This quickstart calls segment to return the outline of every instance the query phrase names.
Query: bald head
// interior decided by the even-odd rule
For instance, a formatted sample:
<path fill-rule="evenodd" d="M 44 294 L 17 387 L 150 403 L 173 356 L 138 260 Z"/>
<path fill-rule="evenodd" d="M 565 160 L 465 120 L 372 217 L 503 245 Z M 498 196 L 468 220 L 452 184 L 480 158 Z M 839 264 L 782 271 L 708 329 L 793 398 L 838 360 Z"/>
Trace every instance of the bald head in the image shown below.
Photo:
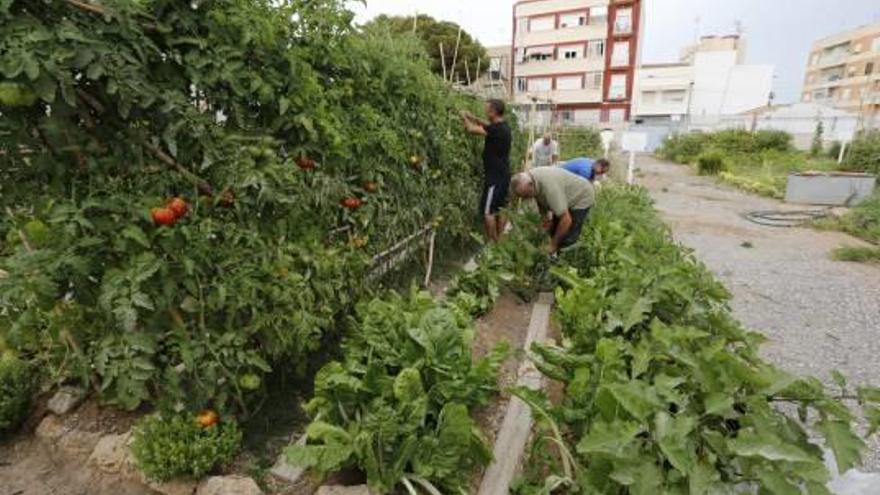
<path fill-rule="evenodd" d="M 537 191 L 535 187 L 534 179 L 527 171 L 522 173 L 519 173 L 513 176 L 511 180 L 511 189 L 516 196 L 523 198 L 533 198 L 537 195 Z"/>
<path fill-rule="evenodd" d="M 545 132 L 543 136 L 543 141 L 545 145 L 549 145 L 552 141 L 552 134 L 548 131 L 549 132 Z"/>

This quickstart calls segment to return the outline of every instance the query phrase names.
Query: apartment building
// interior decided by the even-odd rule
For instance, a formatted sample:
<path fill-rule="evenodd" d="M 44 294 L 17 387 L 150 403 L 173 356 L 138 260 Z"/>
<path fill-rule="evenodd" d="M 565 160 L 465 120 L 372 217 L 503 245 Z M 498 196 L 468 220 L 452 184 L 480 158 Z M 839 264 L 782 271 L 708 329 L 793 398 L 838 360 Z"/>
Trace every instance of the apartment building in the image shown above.
<path fill-rule="evenodd" d="M 541 125 L 553 123 L 586 125 L 629 121 L 630 117 L 635 69 L 639 62 L 643 17 L 642 0 L 519 0 L 514 4 L 511 76 L 513 100 L 531 123 Z"/>
<path fill-rule="evenodd" d="M 704 36 L 698 42 L 683 49 L 679 61 L 670 63 L 648 64 L 639 67 L 637 71 L 633 113 L 637 122 L 648 124 L 663 124 L 667 122 L 682 122 L 687 118 L 690 124 L 696 121 L 709 122 L 717 120 L 722 116 L 733 115 L 767 105 L 771 101 L 774 67 L 770 65 L 758 65 L 746 64 L 745 40 L 737 34 L 718 36 Z"/>
<path fill-rule="evenodd" d="M 880 23 L 875 23 L 818 40 L 813 44 L 809 58 L 802 96 L 802 101 L 824 104 L 857 113 L 866 121 L 880 124 L 880 61 Z"/>

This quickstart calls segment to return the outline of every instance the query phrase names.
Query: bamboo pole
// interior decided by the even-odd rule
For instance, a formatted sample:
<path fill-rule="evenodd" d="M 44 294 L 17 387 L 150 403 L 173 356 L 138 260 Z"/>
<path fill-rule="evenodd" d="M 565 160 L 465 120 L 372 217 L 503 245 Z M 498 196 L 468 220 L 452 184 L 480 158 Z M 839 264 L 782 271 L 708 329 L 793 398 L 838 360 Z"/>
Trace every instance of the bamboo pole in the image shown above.
<path fill-rule="evenodd" d="M 457 39 L 452 61 L 451 70 L 450 82 L 454 82 L 455 73 L 458 55 L 462 33 L 462 29 L 460 25 L 459 27 L 457 37 Z"/>
<path fill-rule="evenodd" d="M 442 41 L 441 43 L 440 41 L 439 45 L 441 60 L 443 75 L 443 81 L 447 80 L 447 72 L 446 67 L 444 49 Z"/>

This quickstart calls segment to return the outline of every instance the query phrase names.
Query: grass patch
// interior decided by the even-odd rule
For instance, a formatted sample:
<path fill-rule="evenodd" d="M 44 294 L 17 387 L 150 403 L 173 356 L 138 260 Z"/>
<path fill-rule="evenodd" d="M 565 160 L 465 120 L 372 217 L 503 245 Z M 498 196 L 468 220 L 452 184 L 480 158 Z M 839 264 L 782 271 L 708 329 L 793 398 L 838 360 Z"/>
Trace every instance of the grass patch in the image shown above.
<path fill-rule="evenodd" d="M 880 263 L 880 247 L 843 247 L 833 250 L 832 257 L 837 261 L 870 263 Z"/>
<path fill-rule="evenodd" d="M 844 232 L 872 243 L 880 244 L 880 192 L 876 192 L 873 196 L 864 202 L 855 207 L 848 213 L 840 217 L 834 217 L 823 219 L 818 221 L 813 225 L 817 228 L 828 230 L 836 230 Z"/>
<path fill-rule="evenodd" d="M 718 175 L 723 181 L 752 193 L 779 199 L 784 198 L 788 175 L 792 173 L 811 171 L 832 171 L 837 169 L 837 163 L 829 159 L 811 157 L 804 153 L 791 151 L 786 152 L 772 151 L 765 151 L 757 154 L 734 154 L 725 156 L 725 171 Z"/>

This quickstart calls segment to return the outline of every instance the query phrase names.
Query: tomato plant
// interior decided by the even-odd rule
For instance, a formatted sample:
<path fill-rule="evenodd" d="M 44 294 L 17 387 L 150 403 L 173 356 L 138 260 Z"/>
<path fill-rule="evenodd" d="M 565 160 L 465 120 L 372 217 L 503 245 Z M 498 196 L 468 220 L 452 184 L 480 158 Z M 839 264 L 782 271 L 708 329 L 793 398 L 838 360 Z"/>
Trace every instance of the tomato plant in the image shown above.
<path fill-rule="evenodd" d="M 78 381 L 91 387 L 107 401 L 132 410 L 143 403 L 246 412 L 260 394 L 259 379 L 279 365 L 305 371 L 310 357 L 361 293 L 370 257 L 442 216 L 441 243 L 464 238 L 474 223 L 470 211 L 479 185 L 479 143 L 460 132 L 459 109 L 477 110 L 479 103 L 453 91 L 430 71 L 417 40 L 356 31 L 344 2 L 295 0 L 238 2 L 161 0 L 84 2 L 28 0 L 0 0 L 0 74 L 4 78 L 0 146 L 0 256 L 0 334 L 24 359 L 37 361 L 53 381 Z M 358 195 L 363 178 L 382 185 L 383 193 L 350 210 L 339 207 L 339 199 Z M 186 207 L 153 209 L 175 195 L 201 199 Z M 408 161 L 412 151 L 438 175 L 413 174 Z M 361 249 L 350 249 L 346 240 L 329 234 L 347 228 Z"/>

